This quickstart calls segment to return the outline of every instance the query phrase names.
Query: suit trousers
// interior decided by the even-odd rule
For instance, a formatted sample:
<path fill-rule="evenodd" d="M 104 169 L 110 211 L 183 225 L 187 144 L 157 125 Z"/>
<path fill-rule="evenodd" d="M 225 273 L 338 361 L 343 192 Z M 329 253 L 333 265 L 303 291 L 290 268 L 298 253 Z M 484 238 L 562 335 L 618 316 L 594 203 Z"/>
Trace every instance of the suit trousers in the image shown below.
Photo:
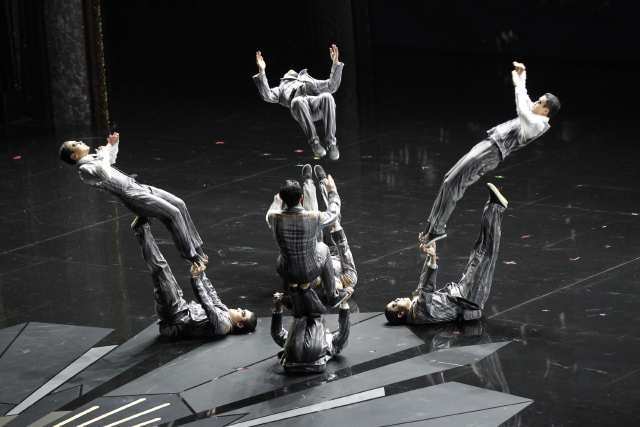
<path fill-rule="evenodd" d="M 297 96 L 292 100 L 290 108 L 292 115 L 301 127 L 309 143 L 319 142 L 319 140 L 314 122 L 319 120 L 323 126 L 325 146 L 336 143 L 336 105 L 332 94 L 328 93 L 321 93 L 320 95 L 314 96 Z"/>

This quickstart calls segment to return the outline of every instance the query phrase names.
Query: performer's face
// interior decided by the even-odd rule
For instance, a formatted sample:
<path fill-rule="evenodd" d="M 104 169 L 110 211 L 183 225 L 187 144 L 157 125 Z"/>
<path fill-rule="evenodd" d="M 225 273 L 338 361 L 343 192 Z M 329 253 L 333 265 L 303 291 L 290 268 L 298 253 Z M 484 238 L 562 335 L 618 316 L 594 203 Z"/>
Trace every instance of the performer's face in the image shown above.
<path fill-rule="evenodd" d="M 396 311 L 400 313 L 404 313 L 410 310 L 411 304 L 411 298 L 396 298 L 387 304 L 386 309 L 392 311 Z"/>
<path fill-rule="evenodd" d="M 88 154 L 91 148 L 84 143 L 85 142 L 79 141 L 75 141 L 66 141 L 65 144 L 66 148 L 72 152 L 71 158 L 76 161 Z"/>
<path fill-rule="evenodd" d="M 540 115 L 548 116 L 549 112 L 548 106 L 547 108 L 546 105 L 547 100 L 545 95 L 542 95 L 537 101 L 533 103 L 532 110 L 533 113 Z"/>
<path fill-rule="evenodd" d="M 229 309 L 229 315 L 230 319 L 234 326 L 240 324 L 244 324 L 250 319 L 253 314 L 250 310 L 239 308 L 234 309 Z"/>

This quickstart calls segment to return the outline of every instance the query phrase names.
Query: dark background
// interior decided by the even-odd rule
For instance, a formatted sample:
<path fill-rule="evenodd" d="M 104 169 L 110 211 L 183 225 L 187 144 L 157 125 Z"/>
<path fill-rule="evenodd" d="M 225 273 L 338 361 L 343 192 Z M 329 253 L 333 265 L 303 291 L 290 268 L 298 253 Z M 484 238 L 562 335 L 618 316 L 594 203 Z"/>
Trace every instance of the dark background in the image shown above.
<path fill-rule="evenodd" d="M 329 71 L 328 45 L 335 41 L 342 50 L 342 59 L 346 64 L 344 84 L 349 89 L 338 92 L 338 102 L 356 102 L 361 121 L 372 120 L 372 112 L 363 113 L 364 106 L 410 96 L 420 99 L 423 113 L 438 114 L 441 110 L 479 116 L 488 109 L 507 114 L 513 105 L 509 76 L 510 62 L 516 58 L 529 66 L 529 85 L 532 96 L 548 91 L 558 94 L 564 105 L 563 118 L 588 115 L 600 119 L 632 115 L 635 109 L 632 101 L 638 93 L 634 75 L 640 58 L 635 23 L 638 8 L 634 2 L 605 0 L 455 1 L 362 1 L 242 2 L 118 0 L 102 2 L 103 32 L 111 116 L 122 123 L 127 115 L 176 103 L 188 110 L 206 108 L 215 104 L 216 110 L 233 112 L 258 99 L 250 77 L 255 72 L 254 51 L 261 48 L 266 58 L 271 83 L 288 69 L 309 68 L 313 76 L 324 77 Z M 3 37 L 1 44 L 2 128 L 44 125 L 51 129 L 51 93 L 47 73 L 47 37 L 43 28 L 47 16 L 43 0 L 3 0 L 0 26 L 8 37 L 18 27 L 19 38 Z M 10 42 L 19 47 L 20 63 L 16 63 Z"/>
<path fill-rule="evenodd" d="M 444 174 L 490 127 L 515 116 L 511 60 L 527 63 L 529 93 L 534 98 L 549 90 L 559 96 L 564 106 L 546 136 L 510 158 L 467 191 L 450 222 L 451 235 L 439 246 L 441 284 L 458 279 L 476 235 L 480 210 L 486 199 L 485 181 L 496 182 L 510 200 L 494 284 L 485 314 L 494 337 L 513 341 L 499 353 L 512 393 L 537 401 L 523 415 L 526 425 L 609 425 L 614 418 L 620 425 L 637 425 L 639 338 L 637 334 L 640 267 L 637 113 L 637 7 L 630 1 L 381 1 L 335 0 L 290 2 L 152 1 L 103 0 L 102 18 L 110 112 L 123 136 L 117 167 L 185 199 L 207 246 L 213 283 L 226 304 L 254 309 L 260 317 L 271 314 L 271 293 L 281 285 L 273 266 L 278 251 L 263 221 L 266 208 L 283 179 L 300 175 L 298 166 L 311 161 L 302 133 L 285 108 L 262 102 L 250 77 L 256 72 L 254 50 L 263 50 L 272 86 L 289 68 L 308 68 L 313 76 L 324 79 L 330 71 L 329 43 L 338 43 L 345 66 L 342 84 L 337 94 L 337 133 L 342 160 L 324 164 L 336 178 L 343 201 L 344 222 L 360 275 L 354 302 L 361 312 L 380 312 L 386 300 L 412 292 L 421 260 L 414 243 Z M 52 129 L 46 33 L 42 32 L 44 5 L 60 0 L 3 0 L 0 24 L 20 23 L 20 40 L 0 38 L 3 100 L 3 160 L 0 165 L 0 327 L 36 321 L 115 328 L 110 342 L 121 343 L 155 321 L 149 275 L 129 228 L 133 214 L 107 194 L 90 189 L 55 155 L 62 140 L 74 138 L 101 145 L 105 132 Z M 192 298 L 185 264 L 178 256 L 164 227 L 154 225 L 154 232 L 188 299 Z M 19 46 L 22 67 L 14 67 L 10 46 Z M 7 9 L 19 14 L 7 20 Z"/>
<path fill-rule="evenodd" d="M 634 23 L 636 6 L 630 1 L 428 1 L 355 1 L 345 2 L 278 2 L 277 6 L 267 3 L 183 1 L 179 2 L 133 1 L 104 2 L 106 52 L 114 115 L 118 115 L 119 102 L 142 102 L 149 97 L 167 102 L 176 99 L 190 98 L 203 103 L 226 103 L 231 111 L 246 102 L 256 103 L 257 96 L 250 77 L 255 71 L 253 52 L 261 48 L 267 62 L 267 73 L 273 85 L 287 69 L 309 68 L 313 76 L 324 77 L 329 70 L 328 45 L 335 41 L 342 49 L 342 58 L 348 68 L 355 68 L 356 84 L 346 90 L 357 93 L 360 98 L 373 94 L 378 101 L 392 99 L 397 95 L 423 97 L 421 111 L 434 115 L 441 108 L 484 111 L 495 104 L 506 114 L 513 108 L 509 70 L 512 59 L 521 60 L 529 66 L 529 84 L 532 97 L 547 91 L 555 92 L 565 104 L 563 115 L 584 114 L 612 117 L 629 112 L 631 91 L 635 91 L 633 80 L 638 59 Z"/>

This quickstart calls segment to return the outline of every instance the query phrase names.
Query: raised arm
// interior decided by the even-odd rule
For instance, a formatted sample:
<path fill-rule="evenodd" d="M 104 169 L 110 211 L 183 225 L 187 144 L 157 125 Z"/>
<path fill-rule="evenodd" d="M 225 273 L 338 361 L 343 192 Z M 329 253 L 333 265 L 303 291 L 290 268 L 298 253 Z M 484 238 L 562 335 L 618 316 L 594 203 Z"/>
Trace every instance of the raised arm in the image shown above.
<path fill-rule="evenodd" d="M 278 103 L 280 93 L 280 89 L 278 87 L 270 88 L 268 82 L 266 75 L 266 64 L 262 55 L 260 51 L 256 51 L 256 63 L 258 67 L 258 73 L 253 76 L 253 79 L 263 100 L 270 103 Z"/>
<path fill-rule="evenodd" d="M 200 273 L 191 279 L 192 289 L 196 300 L 203 308 L 206 314 L 210 324 L 215 334 L 225 334 L 231 331 L 231 322 L 227 306 L 223 304 L 213 286 L 205 273 Z"/>
<path fill-rule="evenodd" d="M 332 62 L 331 72 L 329 78 L 325 80 L 320 80 L 314 79 L 314 83 L 316 87 L 317 92 L 320 93 L 324 92 L 335 93 L 338 89 L 341 83 L 342 70 L 344 65 L 343 63 L 339 61 L 339 48 L 333 43 L 329 49 Z"/>
<path fill-rule="evenodd" d="M 271 329 L 271 335 L 273 339 L 280 347 L 284 347 L 288 334 L 287 330 L 282 327 L 283 305 L 282 299 L 284 294 L 277 292 L 273 294 L 273 301 L 274 305 L 272 314 Z"/>
<path fill-rule="evenodd" d="M 337 189 L 336 185 L 331 175 L 328 175 L 320 184 L 327 207 L 327 210 L 319 213 L 319 218 L 320 226 L 323 228 L 333 224 L 338 218 L 340 214 L 341 201 Z"/>
<path fill-rule="evenodd" d="M 272 229 L 272 219 L 275 214 L 282 212 L 282 200 L 277 192 L 274 196 L 272 203 L 269 208 L 265 216 L 265 219 L 269 228 Z"/>
<path fill-rule="evenodd" d="M 522 125 L 521 130 L 525 138 L 531 138 L 544 131 L 546 122 L 543 116 L 533 113 L 532 109 L 533 103 L 528 95 L 526 87 L 526 69 L 523 63 L 513 62 L 514 68 L 512 71 L 512 78 L 514 86 L 516 109 Z"/>
<path fill-rule="evenodd" d="M 437 269 L 438 269 L 436 260 L 437 258 L 435 245 L 420 244 L 420 249 L 427 257 L 423 265 L 419 278 L 418 286 L 416 290 L 417 292 L 418 303 L 424 303 L 426 294 L 434 292 L 436 288 Z"/>

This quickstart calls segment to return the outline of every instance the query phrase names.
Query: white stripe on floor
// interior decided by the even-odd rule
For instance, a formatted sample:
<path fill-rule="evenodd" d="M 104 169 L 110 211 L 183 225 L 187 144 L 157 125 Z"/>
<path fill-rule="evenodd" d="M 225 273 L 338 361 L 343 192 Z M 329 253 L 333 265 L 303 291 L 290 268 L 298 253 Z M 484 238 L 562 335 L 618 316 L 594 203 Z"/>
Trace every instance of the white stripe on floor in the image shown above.
<path fill-rule="evenodd" d="M 104 426 L 105 427 L 112 427 L 121 424 L 138 417 L 142 416 L 160 409 L 170 405 L 170 403 L 165 403 L 141 412 L 137 413 L 125 418 Z"/>
<path fill-rule="evenodd" d="M 235 424 L 231 424 L 230 427 L 249 427 L 294 417 L 311 413 L 348 405 L 373 399 L 385 396 L 385 392 L 384 387 L 378 388 L 319 403 L 267 416 Z"/>
<path fill-rule="evenodd" d="M 77 414 L 66 420 L 56 424 L 52 427 L 59 427 L 67 424 L 99 408 L 99 406 L 93 406 Z"/>
<path fill-rule="evenodd" d="M 143 402 L 147 399 L 145 398 L 141 398 L 113 410 L 95 418 L 92 419 L 75 427 L 83 427 L 87 425 L 92 424 L 109 416 L 122 411 L 128 408 Z"/>

